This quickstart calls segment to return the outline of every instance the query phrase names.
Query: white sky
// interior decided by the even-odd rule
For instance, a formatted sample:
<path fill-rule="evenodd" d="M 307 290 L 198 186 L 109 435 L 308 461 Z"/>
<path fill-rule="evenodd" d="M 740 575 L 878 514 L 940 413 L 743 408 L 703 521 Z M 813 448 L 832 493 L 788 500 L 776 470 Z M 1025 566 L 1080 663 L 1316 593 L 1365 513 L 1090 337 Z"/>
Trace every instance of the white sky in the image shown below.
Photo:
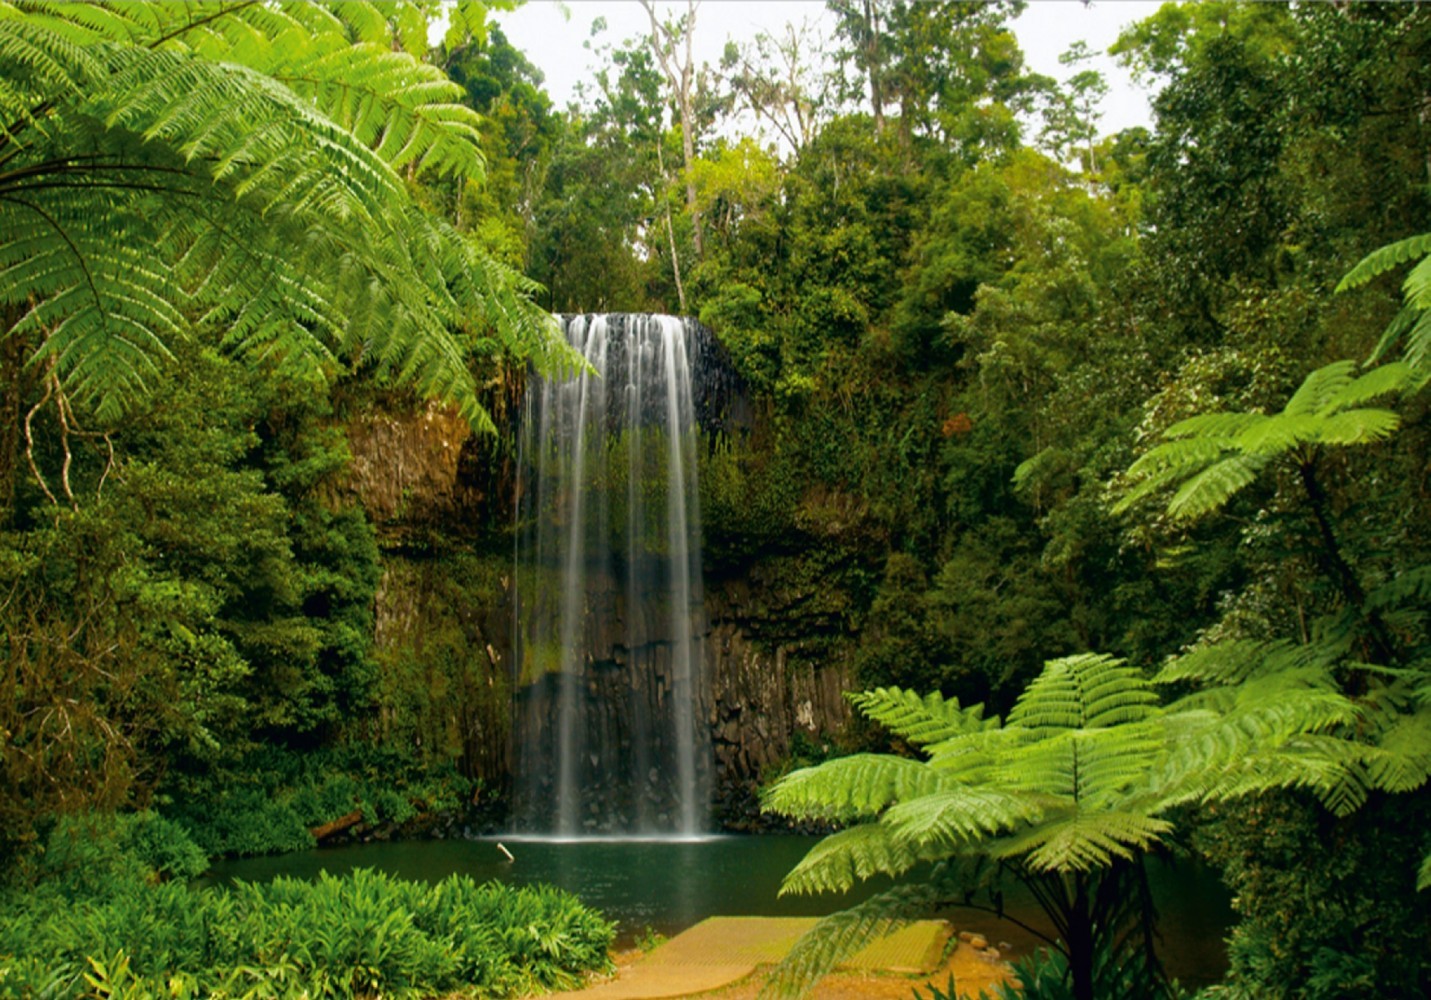
<path fill-rule="evenodd" d="M 493 12 L 492 16 L 511 42 L 546 75 L 546 89 L 559 108 L 569 103 L 577 81 L 592 71 L 592 53 L 583 47 L 595 17 L 605 17 L 608 27 L 601 39 L 617 43 L 649 33 L 649 18 L 636 0 L 531 0 L 513 13 Z M 1033 0 L 1013 25 L 1030 69 L 1061 80 L 1071 73 L 1058 63 L 1058 55 L 1080 38 L 1095 52 L 1104 53 L 1124 26 L 1153 14 L 1162 3 L 1143 0 L 1103 0 L 1086 5 L 1078 0 Z M 698 10 L 694 44 L 697 61 L 717 64 L 728 38 L 744 43 L 763 30 L 778 36 L 784 24 L 825 18 L 824 0 L 704 0 Z M 1096 64 L 1111 86 L 1100 128 L 1106 135 L 1133 125 L 1150 125 L 1148 97 L 1110 57 L 1103 56 Z M 685 2 L 658 4 L 658 11 L 674 13 L 685 9 Z"/>

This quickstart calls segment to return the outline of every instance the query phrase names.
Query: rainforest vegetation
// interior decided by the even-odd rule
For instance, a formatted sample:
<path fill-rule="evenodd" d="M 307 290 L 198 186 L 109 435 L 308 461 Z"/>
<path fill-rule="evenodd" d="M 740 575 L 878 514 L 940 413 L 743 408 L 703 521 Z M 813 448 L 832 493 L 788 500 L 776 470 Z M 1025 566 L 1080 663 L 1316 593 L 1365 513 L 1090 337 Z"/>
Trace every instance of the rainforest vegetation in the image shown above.
<path fill-rule="evenodd" d="M 820 747 L 839 755 L 772 782 L 767 810 L 844 827 L 789 877 L 794 892 L 836 888 L 874 873 L 930 872 L 828 923 L 774 985 L 801 984 L 880 926 L 1004 878 L 1030 886 L 1060 931 L 1051 951 L 1022 974 L 1027 996 L 1168 997 L 1142 881 L 1151 855 L 1199 855 L 1236 896 L 1224 997 L 1419 997 L 1431 994 L 1431 427 L 1431 9 L 1411 4 L 1169 3 L 1113 46 L 1153 95 L 1154 125 L 1106 135 L 1098 110 L 1107 85 L 1074 44 L 1060 80 L 1029 71 L 1009 24 L 1021 2 L 828 0 L 823 21 L 728 48 L 719 66 L 688 63 L 700 6 L 654 10 L 649 37 L 591 36 L 604 68 L 562 109 L 489 14 L 506 2 L 0 2 L 0 863 L 0 995 L 509 994 L 557 986 L 604 965 L 612 927 L 569 896 L 448 881 L 428 888 L 378 874 L 217 890 L 189 887 L 210 857 L 296 850 L 340 824 L 413 831 L 500 814 L 509 761 L 494 753 L 511 685 L 492 643 L 510 557 L 514 403 L 530 375 L 570 369 L 549 311 L 648 310 L 697 316 L 716 333 L 745 385 L 750 412 L 701 452 L 707 576 L 766 581 L 803 595 L 783 628 L 807 661 L 854 663 L 859 716 Z M 373 499 L 362 470 L 375 425 L 407 415 L 451 425 L 462 497 Z"/>

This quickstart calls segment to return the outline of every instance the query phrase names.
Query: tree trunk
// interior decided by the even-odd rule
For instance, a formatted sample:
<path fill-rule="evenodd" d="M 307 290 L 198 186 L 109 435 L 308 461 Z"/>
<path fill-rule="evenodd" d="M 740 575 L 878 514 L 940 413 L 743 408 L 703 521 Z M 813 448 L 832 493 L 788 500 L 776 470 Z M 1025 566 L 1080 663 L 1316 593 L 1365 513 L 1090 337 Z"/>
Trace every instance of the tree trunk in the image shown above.
<path fill-rule="evenodd" d="M 10 333 L 20 314 L 18 307 L 0 311 L 0 358 L 0 528 L 9 523 L 13 513 L 25 400 L 29 382 L 24 367 L 28 346 L 19 338 Z"/>
<path fill-rule="evenodd" d="M 1095 1000 L 1094 987 L 1094 962 L 1095 944 L 1087 881 L 1083 874 L 1074 874 L 1075 888 L 1068 929 L 1068 957 L 1074 1000 Z"/>
<path fill-rule="evenodd" d="M 688 11 L 681 30 L 685 53 L 683 62 L 676 59 L 677 40 L 671 27 L 661 25 L 656 16 L 653 0 L 640 0 L 651 22 L 651 48 L 663 71 L 674 98 L 681 126 L 686 202 L 692 220 L 694 248 L 698 259 L 704 259 L 703 228 L 693 176 L 695 156 L 694 148 L 695 120 L 693 93 L 695 71 L 692 47 L 697 9 L 696 0 L 688 0 Z"/>

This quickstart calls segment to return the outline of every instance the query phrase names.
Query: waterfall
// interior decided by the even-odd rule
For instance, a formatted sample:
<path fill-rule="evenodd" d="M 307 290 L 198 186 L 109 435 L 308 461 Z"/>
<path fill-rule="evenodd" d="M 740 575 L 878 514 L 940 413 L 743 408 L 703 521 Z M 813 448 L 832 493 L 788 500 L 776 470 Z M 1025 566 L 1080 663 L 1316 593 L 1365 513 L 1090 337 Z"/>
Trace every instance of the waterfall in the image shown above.
<path fill-rule="evenodd" d="M 519 830 L 569 836 L 600 834 L 696 835 L 708 829 L 710 739 L 701 642 L 705 630 L 698 511 L 696 389 L 710 334 L 692 321 L 665 316 L 597 315 L 564 318 L 565 336 L 591 369 L 563 380 L 537 380 L 528 390 L 523 408 L 519 455 L 516 612 L 516 694 L 514 818 Z"/>

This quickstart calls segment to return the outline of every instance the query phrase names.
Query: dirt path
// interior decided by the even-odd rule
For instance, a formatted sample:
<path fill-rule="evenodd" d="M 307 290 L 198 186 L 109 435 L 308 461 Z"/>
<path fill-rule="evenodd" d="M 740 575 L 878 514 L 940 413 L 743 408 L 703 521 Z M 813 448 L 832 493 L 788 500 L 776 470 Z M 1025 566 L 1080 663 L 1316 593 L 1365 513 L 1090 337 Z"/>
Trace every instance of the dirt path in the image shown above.
<path fill-rule="evenodd" d="M 618 972 L 615 978 L 580 991 L 554 995 L 566 1000 L 652 1000 L 698 996 L 712 1000 L 754 1000 L 771 969 L 815 922 L 812 918 L 757 918 L 715 917 L 705 921 L 647 953 L 633 952 L 617 957 Z M 962 996 L 973 997 L 1007 976 L 1007 966 L 966 944 L 952 939 L 953 928 L 944 921 L 921 921 L 871 945 L 818 985 L 811 995 L 829 1000 L 852 998 L 911 998 L 914 987 L 933 983 L 943 988 L 952 972 Z"/>

